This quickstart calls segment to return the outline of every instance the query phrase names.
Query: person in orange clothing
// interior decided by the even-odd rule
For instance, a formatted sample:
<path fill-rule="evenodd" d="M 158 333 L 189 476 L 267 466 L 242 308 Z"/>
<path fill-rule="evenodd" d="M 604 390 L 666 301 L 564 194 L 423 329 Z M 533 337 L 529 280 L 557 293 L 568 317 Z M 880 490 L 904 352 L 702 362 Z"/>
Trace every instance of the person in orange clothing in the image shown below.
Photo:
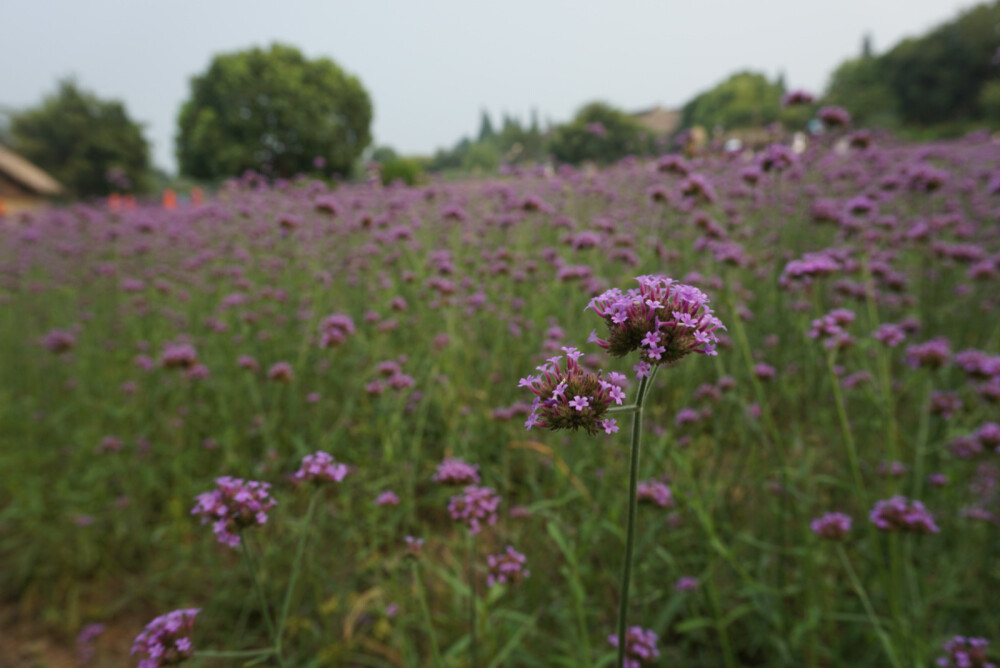
<path fill-rule="evenodd" d="M 112 212 L 117 212 L 121 211 L 122 205 L 122 200 L 121 196 L 117 193 L 112 193 L 108 195 L 107 201 L 108 209 Z"/>
<path fill-rule="evenodd" d="M 203 190 L 199 187 L 195 187 L 191 189 L 190 197 L 192 205 L 197 206 L 201 205 L 204 200 L 204 195 Z"/>
<path fill-rule="evenodd" d="M 171 211 L 175 210 L 177 206 L 177 196 L 175 191 L 168 188 L 163 191 L 162 202 L 164 209 Z"/>

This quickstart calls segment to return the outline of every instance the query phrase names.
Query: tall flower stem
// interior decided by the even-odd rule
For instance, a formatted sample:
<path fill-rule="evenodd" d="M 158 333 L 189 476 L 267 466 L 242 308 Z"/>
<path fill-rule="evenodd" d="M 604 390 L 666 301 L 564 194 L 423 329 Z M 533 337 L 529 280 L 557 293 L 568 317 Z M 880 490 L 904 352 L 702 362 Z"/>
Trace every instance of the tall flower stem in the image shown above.
<path fill-rule="evenodd" d="M 476 587 L 474 567 L 475 543 L 475 535 L 470 533 L 467 540 L 468 573 L 470 596 L 469 611 L 470 633 L 470 655 L 472 668 L 477 668 L 478 664 L 477 647 L 477 638 L 476 627 L 477 623 L 476 612 Z"/>
<path fill-rule="evenodd" d="M 276 654 L 281 655 L 283 633 L 288 616 L 291 602 L 301 568 L 301 564 L 316 504 L 322 492 L 318 489 L 311 496 L 295 557 L 278 622 L 275 640 Z"/>
<path fill-rule="evenodd" d="M 248 545 L 248 535 L 242 533 L 240 543 L 244 557 L 247 562 L 263 616 L 275 649 L 275 657 L 279 665 L 284 666 L 284 661 L 280 654 L 280 642 L 278 641 L 275 626 L 264 593 L 259 580 L 257 567 Z"/>
<path fill-rule="evenodd" d="M 435 668 L 442 668 L 444 664 L 441 657 L 434 629 L 423 583 L 420 571 L 420 566 L 414 558 L 412 565 L 412 570 L 413 578 L 426 628 L 434 662 Z"/>
<path fill-rule="evenodd" d="M 618 617 L 618 636 L 617 667 L 623 668 L 626 649 L 625 637 L 626 635 L 628 602 L 635 534 L 638 474 L 641 443 L 641 425 L 644 399 L 649 385 L 658 367 L 654 367 L 650 375 L 641 379 L 635 403 L 636 408 L 633 413 L 630 454 L 629 475 L 629 491 L 625 556 L 623 568 Z"/>

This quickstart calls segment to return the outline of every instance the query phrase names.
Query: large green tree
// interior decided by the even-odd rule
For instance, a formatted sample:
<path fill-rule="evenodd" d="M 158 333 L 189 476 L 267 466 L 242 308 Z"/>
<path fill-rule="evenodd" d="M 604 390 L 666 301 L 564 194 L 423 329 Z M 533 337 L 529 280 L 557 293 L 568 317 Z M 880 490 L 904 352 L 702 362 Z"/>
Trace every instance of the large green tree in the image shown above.
<path fill-rule="evenodd" d="M 733 75 L 713 88 L 698 95 L 682 108 L 682 125 L 686 127 L 701 126 L 711 130 L 717 127 L 727 130 L 738 128 L 757 127 L 779 120 L 781 116 L 781 98 L 785 91 L 780 79 L 772 83 L 765 75 L 752 72 L 741 72 Z"/>
<path fill-rule="evenodd" d="M 72 79 L 59 81 L 57 92 L 46 97 L 40 106 L 12 114 L 9 131 L 14 150 L 49 173 L 65 187 L 69 195 L 80 197 L 106 195 L 114 191 L 142 191 L 148 186 L 150 169 L 149 146 L 143 135 L 142 126 L 130 119 L 122 102 L 102 100 L 91 93 L 80 89 Z"/>
<path fill-rule="evenodd" d="M 642 153 L 646 151 L 643 139 L 643 128 L 628 114 L 605 103 L 593 102 L 580 109 L 570 123 L 556 127 L 549 146 L 552 155 L 557 161 L 574 164 L 590 161 L 606 164 L 616 161 L 630 154 Z"/>
<path fill-rule="evenodd" d="M 825 104 L 840 106 L 848 110 L 857 125 L 872 127 L 892 127 L 897 123 L 896 100 L 892 91 L 885 82 L 878 61 L 871 56 L 844 61 L 838 66 L 831 76 L 824 99 Z"/>
<path fill-rule="evenodd" d="M 904 40 L 879 59 L 880 73 L 896 100 L 896 106 L 904 121 L 919 124 L 947 123 L 959 120 L 974 120 L 982 117 L 980 102 L 982 88 L 998 74 L 993 60 L 998 44 L 997 27 L 1000 23 L 1000 1 L 974 7 L 919 38 Z"/>
<path fill-rule="evenodd" d="M 176 147 L 181 172 L 192 177 L 210 179 L 237 175 L 248 169 L 263 170 L 276 176 L 288 176 L 320 168 L 345 176 L 371 140 L 372 105 L 368 94 L 357 78 L 347 74 L 331 60 L 324 58 L 309 60 L 293 47 L 276 44 L 265 50 L 260 48 L 216 56 L 205 73 L 191 80 L 191 96 L 181 109 Z"/>

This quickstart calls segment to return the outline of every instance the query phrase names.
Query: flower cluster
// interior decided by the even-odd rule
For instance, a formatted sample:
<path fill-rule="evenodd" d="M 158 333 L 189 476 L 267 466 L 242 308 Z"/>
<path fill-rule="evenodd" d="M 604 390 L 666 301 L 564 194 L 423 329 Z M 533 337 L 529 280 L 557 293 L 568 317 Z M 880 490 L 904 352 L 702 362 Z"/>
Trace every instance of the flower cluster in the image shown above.
<path fill-rule="evenodd" d="M 343 314 L 333 314 L 324 319 L 320 326 L 320 346 L 324 348 L 328 348 L 337 346 L 343 343 L 349 335 L 355 334 L 355 326 L 351 317 Z"/>
<path fill-rule="evenodd" d="M 509 545 L 505 551 L 495 555 L 487 555 L 487 562 L 488 569 L 487 584 L 491 587 L 497 584 L 515 584 L 530 576 L 530 571 L 525 568 L 526 557 Z"/>
<path fill-rule="evenodd" d="M 220 542 L 234 548 L 239 545 L 241 540 L 238 532 L 247 527 L 266 524 L 268 511 L 278 504 L 269 495 L 270 486 L 267 482 L 247 481 L 224 476 L 216 479 L 217 489 L 197 496 L 197 502 L 190 514 L 200 515 L 202 524 L 213 521 L 213 531 Z"/>
<path fill-rule="evenodd" d="M 938 533 L 939 529 L 932 516 L 921 502 L 897 495 L 887 500 L 879 500 L 870 512 L 870 520 L 880 530 L 890 532 L 899 531 L 915 533 Z"/>
<path fill-rule="evenodd" d="M 837 512 L 827 513 L 813 520 L 811 524 L 812 531 L 821 537 L 826 539 L 837 540 L 842 538 L 850 531 L 852 523 L 852 518 L 845 514 Z"/>
<path fill-rule="evenodd" d="M 674 586 L 676 591 L 682 592 L 695 591 L 700 585 L 699 580 L 693 576 L 682 576 L 676 581 Z"/>
<path fill-rule="evenodd" d="M 452 497 L 449 502 L 448 509 L 451 515 L 452 519 L 466 522 L 469 527 L 469 534 L 474 535 L 481 531 L 483 522 L 489 525 L 495 524 L 498 518 L 497 512 L 501 499 L 499 495 L 491 488 L 483 486 L 469 485 L 464 488 L 463 493 Z"/>
<path fill-rule="evenodd" d="M 591 339 L 615 357 L 622 357 L 638 349 L 642 361 L 651 365 L 675 363 L 690 353 L 715 355 L 718 341 L 716 331 L 725 328 L 709 306 L 709 299 L 700 289 L 677 282 L 663 275 L 637 276 L 640 287 L 623 292 L 618 289 L 611 289 L 592 299 L 588 307 L 605 320 L 609 333 L 608 340 L 600 339 L 593 332 Z"/>
<path fill-rule="evenodd" d="M 178 368 L 189 369 L 193 367 L 197 364 L 197 353 L 194 347 L 189 344 L 169 344 L 165 346 L 160 358 L 161 366 L 165 368 Z"/>
<path fill-rule="evenodd" d="M 801 90 L 793 90 L 786 93 L 782 99 L 782 107 L 788 107 L 813 104 L 815 101 L 815 97 L 809 92 Z"/>
<path fill-rule="evenodd" d="M 920 344 L 909 346 L 906 351 L 906 361 L 912 368 L 923 367 L 933 369 L 937 369 L 948 363 L 951 357 L 951 349 L 947 339 L 939 337 Z"/>
<path fill-rule="evenodd" d="M 625 637 L 625 659 L 623 664 L 624 668 L 641 668 L 645 665 L 650 665 L 660 654 L 657 648 L 658 637 L 656 633 L 638 626 L 632 626 L 627 631 Z M 618 648 L 619 642 L 617 634 L 608 635 L 608 640 L 614 647 Z"/>
<path fill-rule="evenodd" d="M 847 309 L 839 308 L 831 311 L 821 318 L 813 320 L 809 336 L 814 339 L 822 341 L 827 348 L 838 350 L 851 347 L 854 343 L 854 338 L 844 329 L 855 320 L 855 313 Z"/>
<path fill-rule="evenodd" d="M 446 458 L 438 466 L 435 474 L 431 480 L 440 484 L 457 486 L 477 484 L 481 481 L 478 472 L 478 465 L 470 464 L 459 458 Z"/>
<path fill-rule="evenodd" d="M 577 361 L 583 354 L 575 348 L 563 347 L 567 357 L 565 369 L 559 365 L 562 356 L 551 357 L 545 364 L 538 367 L 540 375 L 521 378 L 519 386 L 527 388 L 536 395 L 532 405 L 532 411 L 525 424 L 527 429 L 537 426 L 553 429 L 583 429 L 593 435 L 602 429 L 609 434 L 618 431 L 616 420 L 604 418 L 612 403 L 621 405 L 626 395 L 621 387 L 626 381 L 624 376 L 615 372 L 608 373 L 609 380 L 604 380 L 601 372 L 594 373 L 584 369 Z"/>
<path fill-rule="evenodd" d="M 996 664 L 989 662 L 986 649 L 990 643 L 984 638 L 968 638 L 961 636 L 957 636 L 943 644 L 943 649 L 946 655 L 937 659 L 937 665 L 943 668 L 997 668 Z"/>
<path fill-rule="evenodd" d="M 52 330 L 45 334 L 41 341 L 42 345 L 49 351 L 57 354 L 66 352 L 73 349 L 76 345 L 76 337 L 70 332 L 62 330 Z"/>
<path fill-rule="evenodd" d="M 134 641 L 130 655 L 140 654 L 141 658 L 137 668 L 157 668 L 176 665 L 193 656 L 194 650 L 191 638 L 195 618 L 200 611 L 199 609 L 179 609 L 156 618 L 150 622 Z"/>
<path fill-rule="evenodd" d="M 651 503 L 665 508 L 669 508 L 675 505 L 670 488 L 662 482 L 654 480 L 645 481 L 639 482 L 637 486 L 637 501 L 642 502 Z"/>
<path fill-rule="evenodd" d="M 304 456 L 300 468 L 291 477 L 297 482 L 341 482 L 351 471 L 346 464 L 335 462 L 331 455 L 323 451 L 318 451 L 312 454 Z"/>

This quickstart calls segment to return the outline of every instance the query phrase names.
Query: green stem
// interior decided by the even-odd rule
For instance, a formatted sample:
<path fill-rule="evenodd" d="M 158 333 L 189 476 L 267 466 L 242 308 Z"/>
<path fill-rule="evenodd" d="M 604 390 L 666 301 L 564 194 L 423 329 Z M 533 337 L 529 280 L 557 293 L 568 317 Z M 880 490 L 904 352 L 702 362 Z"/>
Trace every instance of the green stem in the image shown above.
<path fill-rule="evenodd" d="M 252 556 L 248 544 L 248 537 L 245 533 L 241 532 L 240 537 L 240 542 L 245 560 L 247 561 L 254 587 L 258 597 L 264 619 L 274 646 L 274 653 L 278 661 L 279 665 L 283 665 L 283 660 L 280 655 L 278 643 L 275 628 L 265 596 L 258 577 L 258 570 L 255 561 Z"/>
<path fill-rule="evenodd" d="M 274 648 L 267 649 L 236 651 L 224 651 L 202 650 L 197 650 L 194 656 L 198 658 L 244 658 L 265 657 L 274 654 Z"/>
<path fill-rule="evenodd" d="M 896 656 L 892 643 L 888 636 L 884 631 L 864 588 L 854 570 L 842 545 L 837 543 L 836 548 L 841 561 L 862 604 L 870 621 L 876 632 L 891 663 L 894 668 L 900 668 L 900 663 Z"/>
<path fill-rule="evenodd" d="M 641 442 L 641 430 L 642 408 L 648 386 L 653 374 L 640 380 L 633 417 L 630 453 L 629 476 L 629 489 L 626 544 L 619 607 L 617 664 L 618 668 L 623 668 L 626 649 L 626 623 L 631 572 L 635 535 L 637 483 Z"/>
<path fill-rule="evenodd" d="M 470 594 L 469 616 L 470 628 L 470 648 L 471 668 L 477 668 L 478 664 L 477 650 L 476 615 L 476 588 L 474 567 L 475 543 L 475 534 L 469 533 L 467 543 L 468 565 L 468 574 Z"/>
<path fill-rule="evenodd" d="M 291 602 L 301 568 L 301 564 L 315 507 L 321 491 L 317 489 L 311 496 L 297 550 L 279 618 L 275 640 L 277 655 L 281 655 L 283 632 L 286 623 Z"/>
<path fill-rule="evenodd" d="M 432 623 L 429 607 L 426 598 L 426 594 L 423 585 L 418 562 L 414 559 L 412 565 L 412 571 L 422 614 L 424 618 L 425 623 L 434 661 L 435 668 L 443 668 L 443 663 Z"/>

